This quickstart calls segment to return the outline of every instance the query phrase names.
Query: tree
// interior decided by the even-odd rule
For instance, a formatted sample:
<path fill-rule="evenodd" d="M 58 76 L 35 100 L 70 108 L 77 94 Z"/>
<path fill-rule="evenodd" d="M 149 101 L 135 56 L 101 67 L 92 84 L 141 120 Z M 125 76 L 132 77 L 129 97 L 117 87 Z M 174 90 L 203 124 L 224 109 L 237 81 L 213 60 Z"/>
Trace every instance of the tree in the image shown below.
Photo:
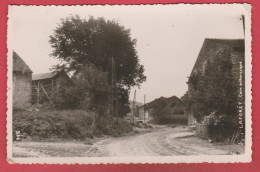
<path fill-rule="evenodd" d="M 111 83 L 112 74 L 111 63 L 111 59 L 113 56 L 115 67 L 115 83 L 118 89 L 119 101 L 120 105 L 119 114 L 122 115 L 126 114 L 129 110 L 128 103 L 129 91 L 132 86 L 140 86 L 140 84 L 146 80 L 144 73 L 144 67 L 139 62 L 136 50 L 136 40 L 131 38 L 130 29 L 126 29 L 116 21 L 105 20 L 104 18 L 100 18 L 96 19 L 92 17 L 88 19 L 82 19 L 77 16 L 71 16 L 61 20 L 58 26 L 50 37 L 49 41 L 53 49 L 51 56 L 60 60 L 59 64 L 54 66 L 53 69 L 63 69 L 68 72 L 72 72 L 72 75 L 77 75 L 83 64 L 92 64 L 99 70 L 108 74 L 108 82 Z"/>
<path fill-rule="evenodd" d="M 109 106 L 109 103 L 111 99 L 110 93 L 111 87 L 108 82 L 107 75 L 108 74 L 97 69 L 94 65 L 90 64 L 86 64 L 82 66 L 81 66 L 77 73 L 74 74 L 73 78 L 72 78 L 77 85 L 78 90 L 80 90 L 82 99 L 81 98 L 80 108 L 94 113 L 93 117 L 92 126 L 95 130 L 96 126 L 96 122 L 103 116 L 107 114 L 108 114 L 107 110 Z"/>
<path fill-rule="evenodd" d="M 83 109 L 94 111 L 98 113 L 100 117 L 101 116 L 105 114 L 107 109 L 109 106 L 109 101 L 111 98 L 110 94 L 111 87 L 108 82 L 107 75 L 108 74 L 97 69 L 94 65 L 90 64 L 85 64 L 84 66 L 80 67 L 80 69 L 72 78 L 77 85 L 78 88 L 83 96 L 81 101 L 80 106 Z"/>

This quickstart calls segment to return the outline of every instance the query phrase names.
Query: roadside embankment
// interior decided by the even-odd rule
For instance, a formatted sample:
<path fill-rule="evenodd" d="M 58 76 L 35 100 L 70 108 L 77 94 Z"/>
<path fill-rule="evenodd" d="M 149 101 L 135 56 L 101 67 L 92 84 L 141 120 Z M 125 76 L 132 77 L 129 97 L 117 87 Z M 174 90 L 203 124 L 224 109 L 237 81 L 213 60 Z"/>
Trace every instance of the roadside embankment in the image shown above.
<path fill-rule="evenodd" d="M 61 111 L 43 110 L 31 111 L 25 110 L 27 111 L 14 111 L 13 116 L 13 137 L 16 141 L 18 136 L 20 139 L 33 140 L 53 140 L 57 139 L 66 140 L 82 140 L 96 136 L 102 137 L 103 135 L 118 136 L 128 132 L 132 131 L 132 126 L 124 120 L 120 118 L 118 121 L 110 116 L 106 116 L 96 119 L 95 119 L 93 115 L 83 110 L 59 110 Z"/>

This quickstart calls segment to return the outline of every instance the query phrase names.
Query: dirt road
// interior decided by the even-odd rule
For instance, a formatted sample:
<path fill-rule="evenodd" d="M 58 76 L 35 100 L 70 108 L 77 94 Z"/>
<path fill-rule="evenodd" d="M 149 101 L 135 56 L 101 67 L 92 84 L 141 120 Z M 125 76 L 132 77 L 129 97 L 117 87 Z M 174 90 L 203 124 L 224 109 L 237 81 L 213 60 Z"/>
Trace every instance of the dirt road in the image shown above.
<path fill-rule="evenodd" d="M 40 142 L 14 142 L 13 155 L 16 157 L 45 157 L 49 156 L 56 157 L 86 157 L 115 156 L 159 156 L 182 155 L 198 155 L 202 154 L 206 155 L 229 154 L 232 152 L 243 153 L 243 146 L 237 145 L 219 145 L 210 143 L 206 140 L 201 139 L 197 137 L 185 127 L 179 127 L 173 128 L 164 126 L 159 128 L 157 125 L 156 129 L 145 130 L 139 129 L 130 135 L 114 138 L 111 137 L 96 141 L 90 144 L 86 144 L 85 142 Z"/>

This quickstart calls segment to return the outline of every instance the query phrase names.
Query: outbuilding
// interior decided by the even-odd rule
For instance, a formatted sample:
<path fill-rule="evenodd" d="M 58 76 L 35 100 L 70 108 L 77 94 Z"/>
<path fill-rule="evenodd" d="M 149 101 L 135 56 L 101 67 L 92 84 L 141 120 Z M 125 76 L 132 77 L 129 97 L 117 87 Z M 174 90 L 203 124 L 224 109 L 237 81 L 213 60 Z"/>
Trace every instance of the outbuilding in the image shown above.
<path fill-rule="evenodd" d="M 73 86 L 73 82 L 64 70 L 60 71 L 56 71 L 45 73 L 38 74 L 34 74 L 32 77 L 32 100 L 33 104 L 38 103 L 36 104 L 41 104 L 45 102 L 53 103 L 54 94 L 59 92 L 60 88 L 63 87 Z"/>
<path fill-rule="evenodd" d="M 32 91 L 31 87 L 32 75 L 32 71 L 29 67 L 23 60 L 16 52 L 13 52 L 13 109 L 24 109 L 28 108 L 31 104 L 31 99 Z"/>

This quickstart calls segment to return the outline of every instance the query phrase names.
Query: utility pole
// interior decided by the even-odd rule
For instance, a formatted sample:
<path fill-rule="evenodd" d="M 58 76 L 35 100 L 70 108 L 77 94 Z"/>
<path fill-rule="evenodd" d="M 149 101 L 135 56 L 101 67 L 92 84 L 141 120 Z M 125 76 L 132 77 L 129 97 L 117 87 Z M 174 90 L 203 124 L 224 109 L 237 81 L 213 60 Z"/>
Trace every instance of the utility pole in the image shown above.
<path fill-rule="evenodd" d="M 134 96 L 132 107 L 132 124 L 134 125 L 135 112 L 136 106 L 135 107 L 136 95 L 136 91 L 135 89 Z"/>
<path fill-rule="evenodd" d="M 111 57 L 111 78 L 112 92 L 112 97 L 111 108 L 111 112 L 112 118 L 113 120 L 114 112 L 114 68 L 113 70 L 114 66 L 113 57 Z"/>
<path fill-rule="evenodd" d="M 112 111 L 112 118 L 113 118 L 115 114 L 117 119 L 117 125 L 119 120 L 118 110 L 119 106 L 118 103 L 119 105 L 118 98 L 117 87 L 115 81 L 116 71 L 114 66 L 115 66 L 114 62 L 114 58 L 112 56 L 111 59 L 112 67 L 111 65 L 112 70 L 111 68 L 112 86 L 112 103 L 111 107 Z M 116 108 L 115 106 L 116 109 L 114 109 L 114 101 L 116 101 L 115 104 Z"/>
<path fill-rule="evenodd" d="M 145 122 L 145 103 L 146 95 L 144 95 L 144 104 L 143 108 L 144 112 L 144 124 Z"/>
<path fill-rule="evenodd" d="M 118 113 L 119 104 L 118 99 L 118 94 L 116 86 L 115 85 L 115 89 L 116 103 L 116 111 L 117 123 L 118 126 L 119 122 L 119 113 L 118 115 L 119 111 Z"/>

